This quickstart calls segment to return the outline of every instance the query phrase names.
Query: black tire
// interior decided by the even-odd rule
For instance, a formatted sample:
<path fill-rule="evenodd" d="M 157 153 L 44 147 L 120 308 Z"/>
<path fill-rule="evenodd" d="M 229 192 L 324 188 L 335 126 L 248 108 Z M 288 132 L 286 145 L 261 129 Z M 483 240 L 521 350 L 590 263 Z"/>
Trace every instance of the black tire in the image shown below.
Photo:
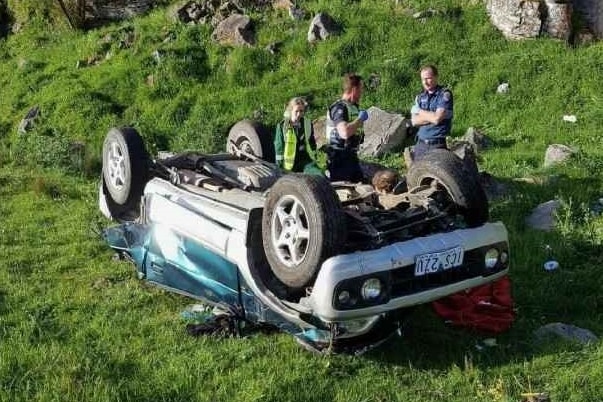
<path fill-rule="evenodd" d="M 129 217 L 138 216 L 140 201 L 146 183 L 149 177 L 149 157 L 141 137 L 135 129 L 128 127 L 124 128 L 112 128 L 104 139 L 103 150 L 102 170 L 103 174 L 102 186 L 107 199 L 107 205 L 112 216 L 118 219 Z"/>
<path fill-rule="evenodd" d="M 267 259 L 275 276 L 294 292 L 312 284 L 322 263 L 328 258 L 339 253 L 345 240 L 345 216 L 335 192 L 326 178 L 314 175 L 292 174 L 281 177 L 271 189 L 265 204 L 262 220 L 262 238 Z"/>
<path fill-rule="evenodd" d="M 242 120 L 234 125 L 229 131 L 226 148 L 227 152 L 233 153 L 233 143 L 237 147 L 260 158 L 269 162 L 274 162 L 275 154 L 272 133 L 261 123 L 249 120 Z"/>
<path fill-rule="evenodd" d="M 489 206 L 486 194 L 475 173 L 464 168 L 463 161 L 456 155 L 447 149 L 436 149 L 430 151 L 419 160 L 412 164 L 407 174 L 408 189 L 419 186 L 435 184 L 444 188 L 454 204 L 458 213 L 463 217 L 467 226 L 472 227 L 481 226 L 489 220 Z"/>

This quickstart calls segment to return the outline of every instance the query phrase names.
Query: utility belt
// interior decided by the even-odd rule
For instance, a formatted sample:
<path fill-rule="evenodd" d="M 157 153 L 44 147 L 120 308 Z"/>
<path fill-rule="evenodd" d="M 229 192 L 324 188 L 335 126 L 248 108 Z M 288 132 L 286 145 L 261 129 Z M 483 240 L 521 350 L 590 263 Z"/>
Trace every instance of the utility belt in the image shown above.
<path fill-rule="evenodd" d="M 336 152 L 339 153 L 348 153 L 353 154 L 357 153 L 358 149 L 358 147 L 351 147 L 332 145 L 328 145 L 327 148 L 327 154 Z"/>

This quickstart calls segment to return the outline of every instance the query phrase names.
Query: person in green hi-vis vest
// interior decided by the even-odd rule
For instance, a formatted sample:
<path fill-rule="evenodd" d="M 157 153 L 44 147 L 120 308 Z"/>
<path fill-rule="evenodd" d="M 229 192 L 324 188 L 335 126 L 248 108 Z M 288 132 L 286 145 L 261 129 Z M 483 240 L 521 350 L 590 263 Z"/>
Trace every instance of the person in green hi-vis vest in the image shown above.
<path fill-rule="evenodd" d="M 287 171 L 296 172 L 302 172 L 308 174 L 323 175 L 322 171 L 315 162 L 316 148 L 316 142 L 311 120 L 303 115 L 306 109 L 307 103 L 302 97 L 294 97 L 287 104 L 284 114 L 284 119 L 277 125 L 274 143 L 275 148 L 276 162 L 279 167 Z"/>

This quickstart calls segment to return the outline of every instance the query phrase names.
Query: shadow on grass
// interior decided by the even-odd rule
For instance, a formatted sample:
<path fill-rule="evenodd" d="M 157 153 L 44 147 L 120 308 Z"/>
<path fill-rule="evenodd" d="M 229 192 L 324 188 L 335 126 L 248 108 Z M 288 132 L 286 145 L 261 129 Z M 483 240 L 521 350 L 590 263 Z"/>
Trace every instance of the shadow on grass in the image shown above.
<path fill-rule="evenodd" d="M 7 311 L 8 311 L 6 307 L 6 293 L 5 291 L 0 289 L 0 314 L 4 313 Z"/>

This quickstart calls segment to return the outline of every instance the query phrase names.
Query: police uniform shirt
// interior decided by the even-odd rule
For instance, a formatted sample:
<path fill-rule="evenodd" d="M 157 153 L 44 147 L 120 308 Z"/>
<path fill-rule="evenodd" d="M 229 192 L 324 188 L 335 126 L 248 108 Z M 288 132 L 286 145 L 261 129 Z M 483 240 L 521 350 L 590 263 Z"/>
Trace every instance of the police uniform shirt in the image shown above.
<path fill-rule="evenodd" d="M 349 117 L 348 112 L 346 105 L 343 102 L 339 101 L 331 106 L 330 111 L 330 116 L 335 126 L 342 122 L 348 122 Z"/>
<path fill-rule="evenodd" d="M 430 93 L 426 91 L 421 92 L 417 97 L 414 104 L 423 110 L 434 112 L 439 108 L 445 109 L 445 118 L 437 125 L 431 124 L 427 124 L 419 127 L 418 137 L 425 140 L 430 139 L 443 138 L 450 133 L 453 114 L 453 101 L 452 94 L 450 90 L 440 86 L 437 86 L 434 92 Z"/>

